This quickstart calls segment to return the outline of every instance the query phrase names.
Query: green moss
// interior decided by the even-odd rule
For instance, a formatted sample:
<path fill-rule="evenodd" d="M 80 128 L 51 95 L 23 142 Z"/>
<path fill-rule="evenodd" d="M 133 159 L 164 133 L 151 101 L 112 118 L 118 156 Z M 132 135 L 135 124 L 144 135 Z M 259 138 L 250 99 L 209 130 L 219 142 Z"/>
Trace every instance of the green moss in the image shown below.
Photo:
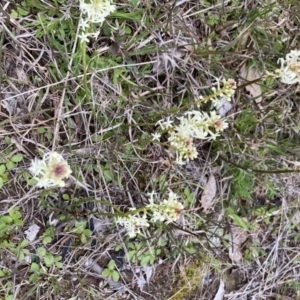
<path fill-rule="evenodd" d="M 205 275 L 206 271 L 205 265 L 204 261 L 200 258 L 200 259 L 190 262 L 182 272 L 178 281 L 176 290 L 173 291 L 173 296 L 168 299 L 172 300 L 181 300 L 185 298 L 188 299 L 187 296 L 197 288 Z"/>

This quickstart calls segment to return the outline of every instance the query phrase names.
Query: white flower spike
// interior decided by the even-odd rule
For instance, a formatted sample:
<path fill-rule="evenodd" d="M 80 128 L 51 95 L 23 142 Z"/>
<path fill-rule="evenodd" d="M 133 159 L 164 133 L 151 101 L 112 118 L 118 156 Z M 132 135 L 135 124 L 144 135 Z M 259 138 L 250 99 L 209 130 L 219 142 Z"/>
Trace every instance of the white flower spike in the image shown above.
<path fill-rule="evenodd" d="M 300 51 L 298 50 L 292 50 L 291 52 L 287 54 L 285 59 L 281 58 L 278 61 L 281 65 L 280 69 L 278 69 L 274 72 L 279 76 L 281 81 L 284 83 L 288 84 L 292 84 L 300 82 Z"/>
<path fill-rule="evenodd" d="M 142 231 L 141 233 L 142 228 L 145 228 L 150 226 L 145 213 L 142 217 L 138 214 L 135 215 L 130 215 L 127 217 L 120 217 L 116 218 L 116 223 L 117 223 L 125 228 L 127 232 L 127 235 L 131 238 L 135 237 L 138 234 L 142 235 Z"/>
<path fill-rule="evenodd" d="M 266 71 L 264 76 L 263 77 L 264 79 L 271 78 L 279 78 L 279 80 L 283 83 L 292 85 L 290 84 L 300 83 L 300 50 L 294 50 L 290 51 L 286 56 L 284 60 L 284 58 L 280 58 L 278 59 L 278 63 L 280 63 L 280 68 L 276 69 L 274 73 L 272 72 Z"/>
<path fill-rule="evenodd" d="M 115 11 L 116 7 L 115 5 L 112 5 L 110 0 L 90 0 L 90 3 L 85 3 L 85 1 L 84 0 L 80 0 L 80 9 L 85 16 L 86 14 L 85 18 L 86 20 L 92 23 L 102 23 L 105 19 L 111 12 Z"/>
<path fill-rule="evenodd" d="M 158 204 L 155 203 L 154 199 L 157 195 L 154 191 L 147 194 L 149 198 L 149 204 L 145 208 L 145 210 L 142 215 L 138 212 L 134 214 L 129 215 L 125 217 L 118 217 L 115 219 L 116 223 L 124 227 L 127 231 L 127 235 L 131 238 L 133 238 L 137 235 L 143 235 L 142 231 L 149 227 L 151 222 L 166 222 L 166 224 L 177 221 L 184 208 L 183 204 L 178 200 L 179 196 L 170 190 L 169 193 L 168 198 L 162 201 L 162 203 Z M 147 214 L 151 214 L 151 218 L 147 219 Z M 136 210 L 136 208 L 129 209 L 132 211 Z"/>
<path fill-rule="evenodd" d="M 116 9 L 115 5 L 111 4 L 111 0 L 90 0 L 87 4 L 85 0 L 79 0 L 79 6 L 82 13 L 82 17 L 79 23 L 80 30 L 80 34 L 78 36 L 82 42 L 89 43 L 89 37 L 97 38 L 99 31 L 93 32 L 89 32 L 88 28 L 89 28 L 91 23 L 95 24 L 100 25 L 104 22 L 105 18 Z"/>

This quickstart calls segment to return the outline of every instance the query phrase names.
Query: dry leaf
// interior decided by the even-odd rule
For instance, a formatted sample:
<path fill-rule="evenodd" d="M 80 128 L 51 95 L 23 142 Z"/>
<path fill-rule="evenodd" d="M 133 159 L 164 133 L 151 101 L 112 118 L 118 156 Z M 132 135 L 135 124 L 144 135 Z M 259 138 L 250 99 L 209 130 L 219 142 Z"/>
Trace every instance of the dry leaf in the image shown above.
<path fill-rule="evenodd" d="M 247 232 L 245 230 L 238 226 L 233 225 L 231 228 L 231 246 L 229 250 L 229 256 L 231 260 L 235 263 L 239 263 L 242 259 L 241 247 L 243 243 L 247 240 L 248 236 Z"/>
<path fill-rule="evenodd" d="M 215 178 L 213 174 L 211 174 L 207 183 L 202 194 L 200 202 L 204 212 L 207 213 L 208 213 L 211 207 L 213 206 L 214 202 L 214 197 L 215 199 L 217 189 L 216 182 Z"/>
<path fill-rule="evenodd" d="M 39 233 L 40 227 L 38 225 L 34 224 L 32 225 L 24 232 L 26 236 L 26 239 L 30 241 L 31 242 L 35 240 L 38 233 Z"/>
<path fill-rule="evenodd" d="M 240 76 L 244 79 L 248 81 L 252 81 L 262 77 L 262 72 L 253 67 L 250 67 L 247 71 L 246 69 L 246 65 L 244 64 L 241 69 L 240 72 Z M 262 100 L 261 94 L 262 96 L 261 86 L 256 83 L 254 83 L 252 84 L 246 85 L 245 88 L 250 94 L 251 96 L 255 98 L 256 103 L 260 103 Z"/>

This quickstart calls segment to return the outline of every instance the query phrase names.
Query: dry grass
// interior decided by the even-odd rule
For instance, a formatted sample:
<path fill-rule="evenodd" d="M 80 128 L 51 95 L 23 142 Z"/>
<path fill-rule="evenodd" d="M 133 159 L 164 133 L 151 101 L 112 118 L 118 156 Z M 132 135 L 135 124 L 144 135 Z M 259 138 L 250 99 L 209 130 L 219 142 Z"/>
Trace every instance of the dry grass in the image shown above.
<path fill-rule="evenodd" d="M 73 0 L 39 2 L 26 0 L 18 4 L 2 0 L 0 16 L 1 69 L 0 74 L 1 91 L 0 134 L 1 164 L 6 164 L 16 154 L 23 154 L 23 159 L 7 171 L 7 179 L 0 191 L 0 210 L 2 215 L 19 206 L 23 223 L 0 237 L 0 270 L 5 270 L 0 282 L 0 299 L 8 299 L 214 299 L 222 279 L 225 283 L 226 299 L 299 299 L 299 256 L 297 248 L 299 237 L 299 197 L 298 148 L 300 112 L 298 86 L 259 81 L 263 94 L 259 104 L 245 88 L 249 83 L 240 79 L 241 66 L 245 64 L 261 70 L 275 70 L 278 57 L 299 46 L 299 9 L 295 1 L 189 1 L 141 1 L 137 7 L 130 1 L 118 2 L 118 10 L 107 19 L 98 38 L 88 44 L 88 92 L 83 87 L 83 70 L 80 45 L 77 41 L 78 3 Z M 175 166 L 165 140 L 157 144 L 150 141 L 158 120 L 168 116 L 179 116 L 183 109 L 193 108 L 192 102 L 209 93 L 219 77 L 236 78 L 239 86 L 228 116 L 230 127 L 214 142 L 197 142 L 198 158 L 183 166 Z M 111 214 L 116 212 L 115 207 L 125 212 L 131 207 L 142 207 L 148 204 L 147 193 L 156 190 L 161 201 L 169 189 L 175 191 L 185 202 L 185 211 L 177 223 L 153 225 L 145 236 L 130 240 L 123 228 L 115 226 Z M 63 153 L 74 171 L 65 188 L 41 190 L 34 187 L 28 168 L 32 159 L 50 151 Z M 242 261 L 235 263 L 229 258 L 233 224 L 227 209 L 232 209 L 249 228 L 246 241 L 241 245 Z M 201 209 L 200 198 L 211 173 L 217 180 L 217 192 L 214 205 L 208 214 Z M 114 283 L 100 274 L 111 259 L 119 262 L 120 280 Z M 63 256 L 62 268 L 54 265 L 47 267 L 42 257 L 38 258 L 35 251 L 42 246 L 55 257 Z M 25 231 L 33 224 L 38 224 L 40 230 L 35 240 L 15 251 L 25 237 Z M 94 234 L 84 242 L 74 222 L 85 221 Z M 141 257 L 128 261 L 119 249 L 127 253 L 137 248 Z M 141 267 L 141 258 L 148 255 L 154 258 L 146 267 Z M 18 7 L 28 12 L 13 18 L 8 16 L 18 11 Z M 26 259 L 18 260 L 21 249 L 27 249 Z M 42 242 L 51 229 L 54 234 L 46 244 Z M 32 271 L 33 262 L 40 266 L 40 271 Z M 39 274 L 34 280 L 30 280 L 31 274 Z"/>

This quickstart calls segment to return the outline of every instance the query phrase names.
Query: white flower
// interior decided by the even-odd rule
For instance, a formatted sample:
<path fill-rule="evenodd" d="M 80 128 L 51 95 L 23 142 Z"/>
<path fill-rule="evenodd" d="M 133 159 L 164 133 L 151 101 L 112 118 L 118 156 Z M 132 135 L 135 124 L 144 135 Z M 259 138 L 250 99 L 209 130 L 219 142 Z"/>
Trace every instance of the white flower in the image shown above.
<path fill-rule="evenodd" d="M 280 79 L 283 83 L 289 84 L 293 84 L 299 82 L 300 82 L 300 51 L 298 50 L 292 50 L 291 52 L 287 54 L 285 59 L 283 58 L 279 58 L 278 63 L 282 64 L 281 65 L 280 69 L 276 69 L 275 73 Z M 267 75 L 270 74 L 268 71 Z"/>
<path fill-rule="evenodd" d="M 284 67 L 284 63 L 283 62 L 281 68 L 276 70 L 275 73 L 276 74 L 277 74 L 280 79 L 281 82 L 287 84 L 293 84 L 299 82 L 299 78 L 298 78 L 296 73 L 290 70 L 288 66 Z"/>
<path fill-rule="evenodd" d="M 231 96 L 233 96 L 237 87 L 236 81 L 233 79 L 229 78 L 228 80 L 224 79 L 222 80 L 223 86 L 223 91 L 228 98 L 229 98 L 228 101 L 230 101 Z"/>
<path fill-rule="evenodd" d="M 99 31 L 93 32 L 87 32 L 87 28 L 89 28 L 91 23 L 100 24 L 101 25 L 107 16 L 116 9 L 116 6 L 111 4 L 111 0 L 90 0 L 89 3 L 86 3 L 85 0 L 79 0 L 79 4 L 81 12 L 82 12 L 82 16 L 79 22 L 79 26 L 81 30 L 81 34 L 77 36 L 82 40 L 80 41 L 88 43 L 90 37 L 97 38 L 99 34 Z"/>
<path fill-rule="evenodd" d="M 142 234 L 141 231 L 141 229 L 145 228 L 150 226 L 146 217 L 146 215 L 145 213 L 142 217 L 138 214 L 134 215 L 130 215 L 127 217 L 117 217 L 116 219 L 116 223 L 120 225 L 125 227 L 126 230 L 129 237 L 132 238 L 136 236 L 138 234 Z"/>
<path fill-rule="evenodd" d="M 89 35 L 83 32 L 79 35 L 78 34 L 78 39 L 79 37 L 82 43 L 84 42 L 89 43 Z"/>
<path fill-rule="evenodd" d="M 186 112 L 180 117 L 178 117 L 179 124 L 173 125 L 173 121 L 171 121 L 169 116 L 166 120 L 160 120 L 155 124 L 160 126 L 162 130 L 167 130 L 169 135 L 168 141 L 176 154 L 176 164 L 184 164 L 184 161 L 194 160 L 198 155 L 196 147 L 194 145 L 194 139 L 207 140 L 214 140 L 219 134 L 221 132 L 229 126 L 224 119 L 214 111 L 209 114 L 198 110 L 191 110 Z M 212 95 L 206 98 L 211 99 L 214 105 L 219 105 L 221 99 L 228 99 L 229 102 L 236 91 L 236 82 L 232 79 L 222 79 L 223 88 L 220 88 L 220 82 L 218 79 L 218 88 L 212 87 Z M 153 140 L 159 140 L 160 136 L 159 134 L 153 134 Z"/>
<path fill-rule="evenodd" d="M 217 114 L 216 111 L 212 111 L 208 120 L 209 126 L 215 128 L 216 132 L 220 132 L 227 128 L 228 126 L 228 124 L 224 121 L 226 120 L 222 120 L 220 115 Z"/>
<path fill-rule="evenodd" d="M 118 224 L 125 227 L 128 236 L 131 238 L 135 237 L 138 234 L 142 234 L 141 230 L 143 230 L 150 226 L 147 216 L 146 211 L 152 214 L 150 222 L 164 222 L 169 223 L 177 220 L 181 213 L 184 208 L 183 204 L 178 201 L 178 195 L 170 191 L 167 199 L 160 204 L 154 204 L 154 198 L 156 194 L 153 190 L 153 192 L 147 194 L 149 197 L 149 203 L 146 207 L 142 216 L 138 211 L 135 215 L 134 213 L 124 217 L 117 217 L 114 221 Z M 136 208 L 129 209 L 132 211 L 136 210 Z"/>
<path fill-rule="evenodd" d="M 160 141 L 161 134 L 156 132 L 157 133 L 152 134 L 154 133 L 150 134 L 152 135 L 152 141 L 156 141 L 154 140 Z"/>
<path fill-rule="evenodd" d="M 151 221 L 154 222 L 162 222 L 166 221 L 166 223 L 170 223 L 176 221 L 179 217 L 181 213 L 184 208 L 183 204 L 178 201 L 177 199 L 179 198 L 177 194 L 172 191 L 170 191 L 167 199 L 166 199 L 160 204 L 154 204 L 152 197 L 150 200 L 150 204 L 146 206 L 152 210 L 152 214 Z"/>
<path fill-rule="evenodd" d="M 150 205 L 151 204 L 155 203 L 154 202 L 154 197 L 158 194 L 153 191 L 151 193 L 147 193 L 147 195 L 149 198 Z"/>
<path fill-rule="evenodd" d="M 89 21 L 82 18 L 81 18 L 79 22 L 79 27 L 84 31 L 89 27 L 90 27 Z"/>
<path fill-rule="evenodd" d="M 165 221 L 165 217 L 162 212 L 161 210 L 154 210 L 152 213 L 151 221 L 154 222 L 163 222 Z"/>
<path fill-rule="evenodd" d="M 213 94 L 211 99 L 213 104 L 215 107 L 219 105 L 222 98 L 224 98 L 228 100 L 229 101 L 231 101 L 231 97 L 235 94 L 236 87 L 236 81 L 233 79 L 222 79 L 223 86 L 221 89 L 218 80 L 218 87 L 217 89 L 213 87 L 212 90 Z"/>
<path fill-rule="evenodd" d="M 112 5 L 110 0 L 90 0 L 90 3 L 85 3 L 85 1 L 84 0 L 80 0 L 80 9 L 85 16 L 83 17 L 90 22 L 95 23 L 102 23 L 105 19 L 111 12 L 115 11 L 116 7 L 115 5 Z"/>
<path fill-rule="evenodd" d="M 32 173 L 33 177 L 37 182 L 37 187 L 42 188 L 47 188 L 57 186 L 63 187 L 66 183 L 62 179 L 68 178 L 72 172 L 68 164 L 61 155 L 56 152 L 45 153 L 42 160 L 37 159 L 35 158 L 31 163 L 29 170 Z"/>
<path fill-rule="evenodd" d="M 170 120 L 170 118 L 169 116 L 166 120 L 166 121 L 161 120 L 156 123 L 156 125 L 159 125 L 163 131 L 164 130 L 170 128 L 172 128 L 172 123 L 174 122 Z"/>
<path fill-rule="evenodd" d="M 31 165 L 29 169 L 29 170 L 33 176 L 37 176 L 43 173 L 43 171 L 46 165 L 45 161 L 37 159 L 38 158 L 34 158 L 34 159 L 31 163 Z"/>

